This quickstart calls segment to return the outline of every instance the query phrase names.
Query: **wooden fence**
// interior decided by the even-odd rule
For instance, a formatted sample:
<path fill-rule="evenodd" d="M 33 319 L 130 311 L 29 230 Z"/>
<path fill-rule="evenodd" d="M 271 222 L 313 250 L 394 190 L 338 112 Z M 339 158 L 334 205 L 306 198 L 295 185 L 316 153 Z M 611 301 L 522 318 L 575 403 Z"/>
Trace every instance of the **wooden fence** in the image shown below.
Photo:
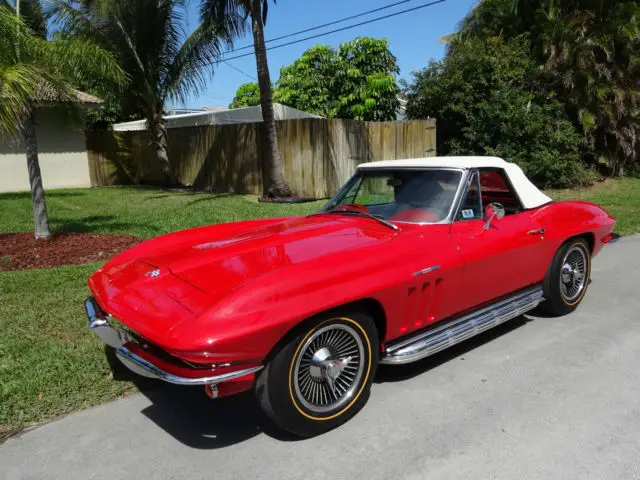
<path fill-rule="evenodd" d="M 297 195 L 320 198 L 331 196 L 354 172 L 357 164 L 370 161 L 435 156 L 435 120 L 422 120 L 403 122 L 366 122 L 338 119 L 297 119 L 277 122 L 278 141 L 286 180 Z M 184 184 L 216 192 L 261 193 L 265 174 L 259 142 L 262 127 L 260 123 L 173 128 L 168 130 L 169 156 L 173 171 Z M 164 179 L 157 165 L 146 131 L 116 132 L 93 131 L 87 137 L 91 182 L 93 186 L 132 184 L 158 184 Z"/>

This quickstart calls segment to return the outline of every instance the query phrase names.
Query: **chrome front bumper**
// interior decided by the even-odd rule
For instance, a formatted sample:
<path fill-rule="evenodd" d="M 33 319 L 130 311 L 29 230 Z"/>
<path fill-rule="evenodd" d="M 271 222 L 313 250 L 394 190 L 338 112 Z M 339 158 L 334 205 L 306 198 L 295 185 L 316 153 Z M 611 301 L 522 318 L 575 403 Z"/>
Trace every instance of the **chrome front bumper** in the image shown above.
<path fill-rule="evenodd" d="M 113 347 L 119 360 L 130 370 L 144 377 L 155 378 L 171 383 L 181 385 L 214 385 L 226 381 L 242 377 L 256 372 L 262 369 L 262 366 L 253 367 L 213 376 L 190 378 L 177 376 L 161 369 L 147 360 L 130 351 L 125 345 L 131 340 L 126 332 L 112 325 L 108 320 L 108 316 L 100 308 L 93 297 L 89 297 L 85 302 L 85 308 L 88 320 L 88 325 L 95 335 L 107 345 Z"/>

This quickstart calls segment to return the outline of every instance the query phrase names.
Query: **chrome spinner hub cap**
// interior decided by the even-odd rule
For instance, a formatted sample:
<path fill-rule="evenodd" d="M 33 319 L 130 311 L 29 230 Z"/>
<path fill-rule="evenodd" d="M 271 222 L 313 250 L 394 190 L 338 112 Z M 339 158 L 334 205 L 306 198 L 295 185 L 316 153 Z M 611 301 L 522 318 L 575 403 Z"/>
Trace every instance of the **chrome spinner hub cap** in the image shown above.
<path fill-rule="evenodd" d="M 316 413 L 325 413 L 340 407 L 353 396 L 362 376 L 364 363 L 364 348 L 361 338 L 351 326 L 340 324 L 334 324 L 317 330 L 303 345 L 296 361 L 292 380 L 297 399 L 309 410 Z"/>
<path fill-rule="evenodd" d="M 571 302 L 576 300 L 583 291 L 586 284 L 587 266 L 587 258 L 584 250 L 580 247 L 574 247 L 568 251 L 563 260 L 562 265 L 560 279 L 560 285 L 562 294 L 566 301 Z"/>

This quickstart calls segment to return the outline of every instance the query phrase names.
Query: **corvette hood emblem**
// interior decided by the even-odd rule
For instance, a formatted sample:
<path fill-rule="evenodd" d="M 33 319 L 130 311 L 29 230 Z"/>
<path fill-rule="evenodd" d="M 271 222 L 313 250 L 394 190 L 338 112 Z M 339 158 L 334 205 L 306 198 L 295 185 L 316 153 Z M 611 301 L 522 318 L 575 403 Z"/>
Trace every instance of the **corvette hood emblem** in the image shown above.
<path fill-rule="evenodd" d="M 161 272 L 160 271 L 159 269 L 156 269 L 149 271 L 144 274 L 145 277 L 154 278 L 155 278 L 159 277 Z"/>

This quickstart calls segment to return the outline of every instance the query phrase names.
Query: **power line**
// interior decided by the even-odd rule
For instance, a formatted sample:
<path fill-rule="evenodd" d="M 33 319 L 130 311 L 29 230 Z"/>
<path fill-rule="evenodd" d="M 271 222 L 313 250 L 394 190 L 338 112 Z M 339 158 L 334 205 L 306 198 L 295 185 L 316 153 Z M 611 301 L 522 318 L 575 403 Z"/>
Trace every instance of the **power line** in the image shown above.
<path fill-rule="evenodd" d="M 255 81 L 257 81 L 257 79 L 253 76 L 247 73 L 231 64 L 224 60 L 220 60 L 224 63 L 229 67 L 233 69 L 251 79 Z"/>
<path fill-rule="evenodd" d="M 410 2 L 415 0 L 402 0 L 394 3 L 346 17 L 333 21 L 294 32 L 277 37 L 265 40 L 265 44 L 294 36 L 323 28 L 367 15 L 373 13 L 397 6 L 398 5 Z M 253 44 L 229 50 L 227 53 L 235 52 L 247 49 L 254 48 Z"/>
<path fill-rule="evenodd" d="M 322 33 L 310 36 L 289 42 L 266 48 L 266 50 L 272 50 L 299 43 L 308 40 L 317 38 L 342 31 L 350 29 L 367 24 L 379 21 L 406 13 L 429 7 L 438 4 L 443 3 L 448 0 L 437 0 L 431 2 L 397 12 L 372 19 Z M 248 53 L 218 60 L 224 62 L 253 55 L 253 53 Z"/>

